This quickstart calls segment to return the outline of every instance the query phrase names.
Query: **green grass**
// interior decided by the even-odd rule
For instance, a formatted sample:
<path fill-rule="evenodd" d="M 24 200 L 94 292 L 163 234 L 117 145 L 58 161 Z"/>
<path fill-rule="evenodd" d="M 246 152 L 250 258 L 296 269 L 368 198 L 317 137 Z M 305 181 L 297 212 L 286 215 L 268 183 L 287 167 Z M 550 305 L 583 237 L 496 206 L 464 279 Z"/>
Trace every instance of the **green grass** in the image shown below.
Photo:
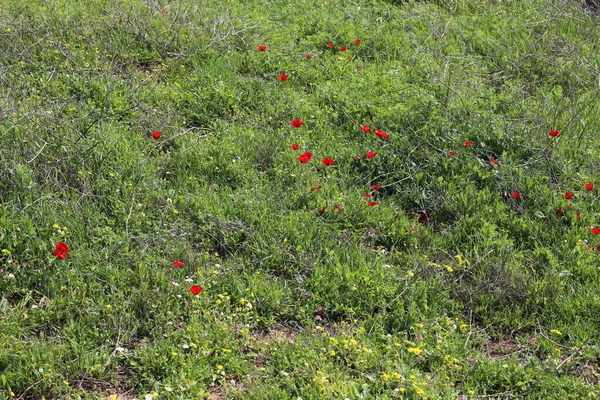
<path fill-rule="evenodd" d="M 491 1 L 459 0 L 419 1 L 240 1 L 116 2 L 103 0 L 46 2 L 6 0 L 0 12 L 0 398 L 25 399 L 329 399 L 475 399 L 479 398 L 588 399 L 598 396 L 600 311 L 599 239 L 591 229 L 599 225 L 600 105 L 598 98 L 598 16 L 574 0 Z M 66 242 L 70 251 L 63 261 L 52 255 L 57 242 Z M 307 150 L 314 156 L 306 165 L 295 158 Z M 204 287 L 197 297 L 189 291 L 191 284 Z M 390 134 L 389 140 L 372 134 L 377 128 Z M 327 156 L 336 160 L 329 168 L 320 162 Z M 294 118 L 305 122 L 299 129 L 289 125 Z"/>

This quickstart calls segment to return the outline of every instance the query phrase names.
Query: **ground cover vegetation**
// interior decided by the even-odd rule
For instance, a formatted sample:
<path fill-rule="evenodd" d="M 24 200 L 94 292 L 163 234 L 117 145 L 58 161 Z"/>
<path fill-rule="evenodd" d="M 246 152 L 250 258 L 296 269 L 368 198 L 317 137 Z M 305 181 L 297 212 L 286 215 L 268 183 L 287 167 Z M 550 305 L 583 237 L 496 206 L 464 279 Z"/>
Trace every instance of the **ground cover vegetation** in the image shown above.
<path fill-rule="evenodd" d="M 405 1 L 295 0 L 60 1 L 4 0 L 0 12 L 0 397 L 16 399 L 320 399 L 491 398 L 580 399 L 597 397 L 600 322 L 599 105 L 600 31 L 596 14 L 578 1 L 485 1 L 465 0 Z"/>

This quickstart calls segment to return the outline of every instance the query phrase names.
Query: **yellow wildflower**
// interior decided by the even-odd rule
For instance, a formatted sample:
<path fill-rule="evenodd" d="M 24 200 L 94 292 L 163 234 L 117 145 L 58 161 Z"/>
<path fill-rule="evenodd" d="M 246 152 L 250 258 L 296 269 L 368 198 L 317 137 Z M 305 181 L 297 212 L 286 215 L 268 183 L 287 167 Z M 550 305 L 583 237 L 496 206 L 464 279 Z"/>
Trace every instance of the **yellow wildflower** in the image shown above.
<path fill-rule="evenodd" d="M 410 347 L 406 350 L 410 353 L 412 353 L 416 355 L 419 355 L 423 353 L 423 350 L 417 347 Z"/>

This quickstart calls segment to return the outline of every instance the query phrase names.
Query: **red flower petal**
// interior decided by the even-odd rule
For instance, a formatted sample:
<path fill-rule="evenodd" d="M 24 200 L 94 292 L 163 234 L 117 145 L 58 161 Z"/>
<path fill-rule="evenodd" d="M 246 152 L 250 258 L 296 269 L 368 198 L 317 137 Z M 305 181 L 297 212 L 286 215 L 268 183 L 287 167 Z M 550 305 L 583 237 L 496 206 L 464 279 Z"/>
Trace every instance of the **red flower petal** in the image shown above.
<path fill-rule="evenodd" d="M 330 166 L 334 164 L 334 160 L 331 158 L 324 158 L 323 157 L 322 162 L 325 166 Z"/>
<path fill-rule="evenodd" d="M 519 199 L 520 197 L 520 193 L 518 192 L 513 192 L 512 195 L 511 195 L 513 199 Z"/>
<path fill-rule="evenodd" d="M 371 189 L 374 191 L 378 190 L 381 186 L 376 184 L 374 185 L 373 186 L 372 184 Z"/>
<path fill-rule="evenodd" d="M 352 42 L 357 45 L 361 43 L 361 40 L 357 39 L 356 39 Z"/>
<path fill-rule="evenodd" d="M 54 253 L 53 253 L 59 260 L 63 260 L 67 257 L 68 253 L 68 247 L 65 243 L 61 242 L 58 242 L 55 247 Z"/>
<path fill-rule="evenodd" d="M 315 186 L 311 183 L 311 191 L 317 191 L 321 189 L 322 187 L 321 185 Z"/>
<path fill-rule="evenodd" d="M 151 134 L 154 139 L 157 140 L 161 137 L 161 132 L 157 131 L 153 132 L 151 133 L 153 134 Z"/>
<path fill-rule="evenodd" d="M 279 74 L 279 79 L 282 81 L 286 81 L 290 78 L 289 77 L 287 74 L 283 73 L 281 74 Z"/>
<path fill-rule="evenodd" d="M 294 127 L 298 128 L 303 126 L 304 122 L 303 121 L 299 119 L 294 119 L 296 120 L 292 120 L 290 123 L 291 126 Z"/>
<path fill-rule="evenodd" d="M 336 211 L 341 211 L 341 207 L 338 205 L 334 205 L 333 210 Z"/>
<path fill-rule="evenodd" d="M 560 134 L 561 133 L 557 130 L 552 130 L 548 132 L 549 136 L 554 137 L 558 137 Z"/>
<path fill-rule="evenodd" d="M 566 197 L 564 198 L 568 200 L 571 199 L 573 197 L 573 193 L 571 192 L 566 192 L 564 197 Z"/>
<path fill-rule="evenodd" d="M 202 287 L 197 285 L 194 285 L 190 287 L 190 290 L 193 295 L 198 295 L 203 289 Z"/>
<path fill-rule="evenodd" d="M 305 57 L 308 61 L 309 60 L 313 57 L 309 54 L 306 54 Z"/>
<path fill-rule="evenodd" d="M 362 131 L 366 133 L 370 132 L 371 128 L 368 126 L 364 125 L 363 127 L 362 125 Z"/>
<path fill-rule="evenodd" d="M 323 215 L 326 209 L 324 206 L 321 210 L 318 210 L 318 213 L 319 215 Z"/>
<path fill-rule="evenodd" d="M 334 44 L 332 43 L 328 43 L 326 46 L 330 49 L 332 49 L 334 46 Z"/>
<path fill-rule="evenodd" d="M 363 196 L 363 197 L 369 199 L 367 198 L 371 198 L 371 195 L 367 193 L 366 192 Z"/>
<path fill-rule="evenodd" d="M 368 159 L 371 159 L 375 157 L 376 155 L 376 153 L 370 151 L 366 153 Z"/>
<path fill-rule="evenodd" d="M 585 186 L 588 191 L 589 191 L 593 190 L 594 186 L 594 184 L 592 183 L 586 183 L 586 185 Z"/>
<path fill-rule="evenodd" d="M 342 46 L 341 45 L 340 50 L 342 52 L 344 52 L 348 49 L 346 47 Z"/>
<path fill-rule="evenodd" d="M 162 14 L 166 16 L 168 13 L 169 12 L 165 9 L 164 9 L 160 12 L 162 12 Z"/>
<path fill-rule="evenodd" d="M 312 157 L 312 153 L 310 152 L 306 152 L 302 154 L 296 159 L 302 163 L 307 163 Z"/>
<path fill-rule="evenodd" d="M 296 151 L 297 150 L 299 149 L 299 145 L 294 143 L 295 144 L 293 144 L 290 146 L 292 150 Z"/>
<path fill-rule="evenodd" d="M 456 152 L 452 151 L 451 150 L 448 154 L 452 157 L 456 156 Z"/>
<path fill-rule="evenodd" d="M 384 139 L 388 139 L 390 135 L 385 132 L 382 130 L 375 130 L 374 133 L 377 136 Z"/>
<path fill-rule="evenodd" d="M 464 142 L 464 144 L 466 147 L 470 147 L 472 146 L 472 142 L 468 141 Z"/>
<path fill-rule="evenodd" d="M 259 45 L 258 47 L 258 51 L 266 51 L 266 46 L 262 45 Z"/>
<path fill-rule="evenodd" d="M 180 261 L 174 261 L 172 262 L 174 266 L 179 268 L 184 266 L 184 262 Z"/>
<path fill-rule="evenodd" d="M 600 228 L 596 227 L 594 228 L 592 228 L 592 232 L 595 236 L 596 235 L 600 234 Z"/>
<path fill-rule="evenodd" d="M 368 204 L 370 207 L 376 206 L 377 204 L 377 202 L 373 201 L 369 201 Z"/>

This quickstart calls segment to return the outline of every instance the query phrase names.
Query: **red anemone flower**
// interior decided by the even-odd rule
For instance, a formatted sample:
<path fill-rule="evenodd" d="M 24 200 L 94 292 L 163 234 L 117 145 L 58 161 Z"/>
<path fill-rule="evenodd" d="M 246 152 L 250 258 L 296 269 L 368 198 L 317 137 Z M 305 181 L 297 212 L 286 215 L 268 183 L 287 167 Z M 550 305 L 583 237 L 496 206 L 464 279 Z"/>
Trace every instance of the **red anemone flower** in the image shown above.
<path fill-rule="evenodd" d="M 318 210 L 318 214 L 321 215 L 323 215 L 326 209 L 324 206 L 322 209 Z"/>
<path fill-rule="evenodd" d="M 166 16 L 168 13 L 169 12 L 165 9 L 164 8 L 161 12 L 162 14 Z"/>
<path fill-rule="evenodd" d="M 341 46 L 340 49 L 341 52 L 344 52 L 348 49 L 344 46 Z"/>
<path fill-rule="evenodd" d="M 290 146 L 292 150 L 296 151 L 297 150 L 299 149 L 299 145 L 294 143 L 295 144 L 293 144 Z"/>
<path fill-rule="evenodd" d="M 336 211 L 341 211 L 341 207 L 338 205 L 334 205 L 333 210 Z"/>
<path fill-rule="evenodd" d="M 513 192 L 512 195 L 511 195 L 513 199 L 519 199 L 520 197 L 520 193 L 518 192 Z"/>
<path fill-rule="evenodd" d="M 258 51 L 262 51 L 260 52 L 266 51 L 266 46 L 262 45 L 259 45 L 258 47 Z"/>
<path fill-rule="evenodd" d="M 385 132 L 382 130 L 375 130 L 374 133 L 377 136 L 384 139 L 388 139 L 390 135 Z"/>
<path fill-rule="evenodd" d="M 377 204 L 377 202 L 373 201 L 369 201 L 368 204 L 370 207 L 376 206 Z"/>
<path fill-rule="evenodd" d="M 368 126 L 364 125 L 363 127 L 362 125 L 362 131 L 366 133 L 370 132 L 371 128 Z"/>
<path fill-rule="evenodd" d="M 309 54 L 306 54 L 305 57 L 308 61 L 309 60 L 313 57 Z"/>
<path fill-rule="evenodd" d="M 154 139 L 157 140 L 161 137 L 161 132 L 157 131 L 153 132 L 151 133 L 153 134 L 151 134 Z"/>
<path fill-rule="evenodd" d="M 334 44 L 332 43 L 328 43 L 326 46 L 330 49 L 332 49 L 334 46 Z"/>
<path fill-rule="evenodd" d="M 464 142 L 464 144 L 466 147 L 470 147 L 472 146 L 472 142 L 471 141 L 468 141 Z"/>
<path fill-rule="evenodd" d="M 282 81 L 286 81 L 290 78 L 289 77 L 287 74 L 283 73 L 281 74 L 279 74 L 279 79 Z"/>
<path fill-rule="evenodd" d="M 352 42 L 357 45 L 361 43 L 361 40 L 360 39 L 356 39 Z"/>
<path fill-rule="evenodd" d="M 564 214 L 563 210 L 561 209 L 560 208 L 557 212 L 557 217 L 559 217 L 559 218 L 563 216 Z"/>
<path fill-rule="evenodd" d="M 586 185 L 585 186 L 588 191 L 589 191 L 593 190 L 594 186 L 594 184 L 592 183 L 586 183 Z"/>
<path fill-rule="evenodd" d="M 377 184 L 374 185 L 372 185 L 371 188 L 373 191 L 376 191 L 381 188 L 381 186 Z"/>
<path fill-rule="evenodd" d="M 331 158 L 324 158 L 323 157 L 322 162 L 325 166 L 330 166 L 334 164 L 334 160 Z"/>
<path fill-rule="evenodd" d="M 190 290 L 193 295 L 198 295 L 203 289 L 202 287 L 197 285 L 194 285 L 190 287 Z"/>
<path fill-rule="evenodd" d="M 596 227 L 594 228 L 592 228 L 592 232 L 595 236 L 596 235 L 600 234 L 600 228 Z"/>
<path fill-rule="evenodd" d="M 178 260 L 172 262 L 175 267 L 179 268 L 184 266 L 184 262 L 180 261 L 176 261 Z"/>
<path fill-rule="evenodd" d="M 297 159 L 302 163 L 307 163 L 312 157 L 312 153 L 310 152 L 304 152 L 304 153 L 300 155 Z"/>
<path fill-rule="evenodd" d="M 317 191 L 321 189 L 322 187 L 322 185 L 320 185 L 316 186 L 311 183 L 311 191 Z"/>
<path fill-rule="evenodd" d="M 561 133 L 557 130 L 552 130 L 548 132 L 549 136 L 554 137 L 558 137 L 560 134 Z"/>
<path fill-rule="evenodd" d="M 564 197 L 566 197 L 564 198 L 568 200 L 571 199 L 573 197 L 573 193 L 571 192 L 566 192 Z"/>
<path fill-rule="evenodd" d="M 367 199 L 372 197 L 371 196 L 369 193 L 365 193 L 364 195 L 363 193 L 363 197 Z"/>
<path fill-rule="evenodd" d="M 54 253 L 53 253 L 59 260 L 63 260 L 67 257 L 68 251 L 68 247 L 66 244 L 62 242 L 58 242 L 55 247 Z"/>
<path fill-rule="evenodd" d="M 452 157 L 456 156 L 456 152 L 452 151 L 451 150 L 448 154 Z"/>
<path fill-rule="evenodd" d="M 294 127 L 298 128 L 303 126 L 304 122 L 303 121 L 299 119 L 294 119 L 296 120 L 292 120 L 290 123 L 291 126 Z"/>
<path fill-rule="evenodd" d="M 375 157 L 376 155 L 376 153 L 370 151 L 366 153 L 368 159 L 371 159 Z"/>

